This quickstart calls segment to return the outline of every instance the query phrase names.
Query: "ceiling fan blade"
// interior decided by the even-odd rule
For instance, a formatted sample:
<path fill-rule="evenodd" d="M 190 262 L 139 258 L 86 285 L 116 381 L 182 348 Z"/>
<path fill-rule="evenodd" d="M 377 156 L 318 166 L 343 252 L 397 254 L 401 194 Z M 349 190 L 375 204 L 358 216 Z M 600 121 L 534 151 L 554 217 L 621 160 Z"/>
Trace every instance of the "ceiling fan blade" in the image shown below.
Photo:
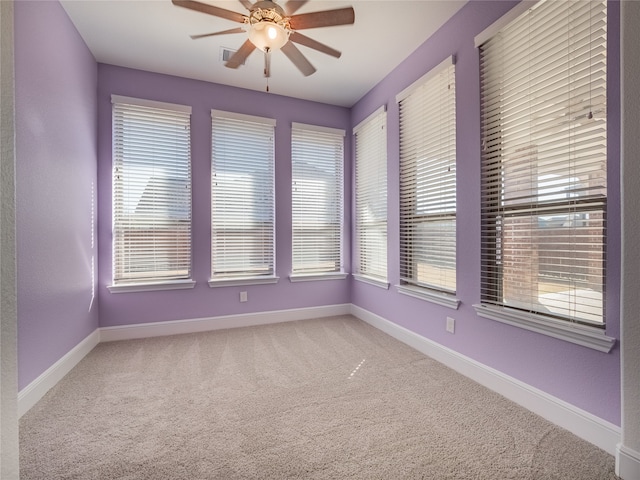
<path fill-rule="evenodd" d="M 284 9 L 288 16 L 290 16 L 294 14 L 298 9 L 306 3 L 307 3 L 307 0 L 290 0 L 284 5 Z"/>
<path fill-rule="evenodd" d="M 353 24 L 355 20 L 355 14 L 352 7 L 347 7 L 345 8 L 308 13 L 305 14 L 295 15 L 290 18 L 291 29 L 296 30 L 349 24 Z"/>
<path fill-rule="evenodd" d="M 247 10 L 251 10 L 251 9 L 253 5 L 249 0 L 239 0 L 239 1 Z"/>
<path fill-rule="evenodd" d="M 236 51 L 226 63 L 225 66 L 231 68 L 238 68 L 256 48 L 254 44 L 250 40 L 246 40 L 242 45 L 238 51 Z"/>
<path fill-rule="evenodd" d="M 337 58 L 340 58 L 341 52 L 334 49 L 324 44 L 297 32 L 293 32 L 288 39 L 291 41 L 300 44 Z"/>
<path fill-rule="evenodd" d="M 246 16 L 239 13 L 193 0 L 171 0 L 174 5 L 219 17 L 240 23 L 244 23 Z"/>
<path fill-rule="evenodd" d="M 195 35 L 191 35 L 190 38 L 194 39 L 198 39 L 212 36 L 228 34 L 242 33 L 246 33 L 245 29 L 241 27 L 238 27 L 238 28 L 222 31 L 211 33 Z"/>
<path fill-rule="evenodd" d="M 303 74 L 304 76 L 308 76 L 312 74 L 316 71 L 315 67 L 309 62 L 295 45 L 291 42 L 287 42 L 281 49 L 282 51 L 294 64 Z"/>

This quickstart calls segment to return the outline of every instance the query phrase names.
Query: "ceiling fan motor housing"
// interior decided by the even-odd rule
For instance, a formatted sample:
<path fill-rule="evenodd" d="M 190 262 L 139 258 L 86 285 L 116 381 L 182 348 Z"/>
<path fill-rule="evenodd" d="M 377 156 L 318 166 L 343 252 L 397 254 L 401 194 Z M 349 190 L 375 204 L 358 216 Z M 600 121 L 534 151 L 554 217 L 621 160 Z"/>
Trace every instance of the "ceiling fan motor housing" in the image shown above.
<path fill-rule="evenodd" d="M 250 14 L 253 18 L 254 12 L 262 11 L 265 16 L 263 17 L 265 20 L 269 19 L 272 21 L 277 22 L 285 18 L 286 15 L 282 7 L 281 7 L 276 3 L 272 1 L 268 0 L 262 0 L 253 4 L 250 10 Z"/>

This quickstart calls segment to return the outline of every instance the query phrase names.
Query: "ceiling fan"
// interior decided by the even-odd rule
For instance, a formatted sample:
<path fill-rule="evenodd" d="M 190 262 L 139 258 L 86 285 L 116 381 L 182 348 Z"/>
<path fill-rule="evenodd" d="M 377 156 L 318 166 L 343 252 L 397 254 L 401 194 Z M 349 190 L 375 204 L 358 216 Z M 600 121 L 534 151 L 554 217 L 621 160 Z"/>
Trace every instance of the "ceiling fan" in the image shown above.
<path fill-rule="evenodd" d="M 240 23 L 244 26 L 227 30 L 190 36 L 194 39 L 226 34 L 247 33 L 249 37 L 242 45 L 227 61 L 224 65 L 230 68 L 238 68 L 256 48 L 264 52 L 265 65 L 264 72 L 265 77 L 270 77 L 270 53 L 280 49 L 306 77 L 317 70 L 294 44 L 300 44 L 337 58 L 341 57 L 341 52 L 298 32 L 298 30 L 340 25 L 354 24 L 355 15 L 352 7 L 301 14 L 293 14 L 308 0 L 288 0 L 283 8 L 273 0 L 260 0 L 252 4 L 249 0 L 238 0 L 249 12 L 248 16 L 243 14 L 194 0 L 171 0 L 174 5 Z"/>

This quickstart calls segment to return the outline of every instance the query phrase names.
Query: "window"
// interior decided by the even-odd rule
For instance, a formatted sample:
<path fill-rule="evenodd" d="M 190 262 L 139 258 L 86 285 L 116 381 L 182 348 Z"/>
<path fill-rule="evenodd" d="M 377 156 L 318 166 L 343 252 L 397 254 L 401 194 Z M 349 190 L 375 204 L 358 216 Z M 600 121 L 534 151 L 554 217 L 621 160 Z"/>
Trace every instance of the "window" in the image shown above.
<path fill-rule="evenodd" d="M 457 309 L 458 301 L 454 298 L 456 290 L 456 128 L 455 105 L 455 68 L 451 57 L 398 96 L 400 115 L 400 269 L 401 281 L 400 292 L 421 297 Z"/>
<path fill-rule="evenodd" d="M 557 336 L 562 324 L 604 328 L 605 241 L 606 237 L 606 129 L 606 5 L 605 1 L 573 2 L 541 1 L 504 27 L 480 45 L 481 66 L 482 150 L 482 306 L 476 310 L 490 318 L 493 311 L 504 322 L 509 317 L 531 329 L 537 321 L 547 333 Z M 601 348 L 611 348 L 606 338 Z"/>
<path fill-rule="evenodd" d="M 343 212 L 343 173 L 344 151 L 344 131 L 335 129 L 293 123 L 292 128 L 292 210 L 293 246 L 292 281 L 323 278 L 343 278 L 341 253 Z"/>
<path fill-rule="evenodd" d="M 156 284 L 148 288 L 166 288 L 191 287 L 191 182 L 190 143 L 190 107 L 123 97 L 112 95 L 113 111 L 113 291 L 129 291 L 146 288 L 139 284 Z"/>
<path fill-rule="evenodd" d="M 354 128 L 356 157 L 355 175 L 356 181 L 356 230 L 357 252 L 356 278 L 363 277 L 388 288 L 387 279 L 387 147 L 386 112 L 384 106 Z"/>
<path fill-rule="evenodd" d="M 214 110 L 212 114 L 211 223 L 212 227 L 211 240 L 211 287 L 231 284 L 275 282 L 274 227 L 274 140 L 275 120 Z"/>

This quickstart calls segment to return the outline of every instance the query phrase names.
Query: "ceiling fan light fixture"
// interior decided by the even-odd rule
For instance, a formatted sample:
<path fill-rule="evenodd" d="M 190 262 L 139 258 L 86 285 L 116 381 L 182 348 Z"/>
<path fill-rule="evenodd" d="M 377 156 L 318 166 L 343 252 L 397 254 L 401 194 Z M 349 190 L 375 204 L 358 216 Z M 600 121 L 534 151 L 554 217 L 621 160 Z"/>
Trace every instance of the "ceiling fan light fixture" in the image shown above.
<path fill-rule="evenodd" d="M 288 41 L 290 32 L 281 25 L 280 24 L 268 21 L 262 21 L 257 23 L 251 24 L 249 31 L 249 39 L 257 48 L 263 51 L 267 49 L 271 51 L 278 50 Z"/>

